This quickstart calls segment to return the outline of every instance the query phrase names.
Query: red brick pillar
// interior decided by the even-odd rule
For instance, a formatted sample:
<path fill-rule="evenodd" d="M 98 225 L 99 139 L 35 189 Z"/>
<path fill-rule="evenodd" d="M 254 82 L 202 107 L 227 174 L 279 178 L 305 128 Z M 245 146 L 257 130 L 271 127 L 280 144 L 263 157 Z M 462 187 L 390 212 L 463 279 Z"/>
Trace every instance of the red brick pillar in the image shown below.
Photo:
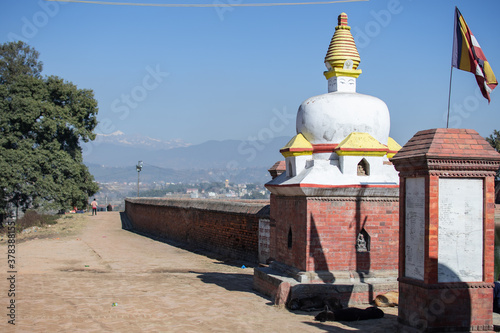
<path fill-rule="evenodd" d="M 469 331 L 492 332 L 492 294 L 494 277 L 494 176 L 500 164 L 500 156 L 476 131 L 467 129 L 433 129 L 418 132 L 391 160 L 400 174 L 400 206 L 399 311 L 398 318 L 400 332 L 442 332 Z"/>

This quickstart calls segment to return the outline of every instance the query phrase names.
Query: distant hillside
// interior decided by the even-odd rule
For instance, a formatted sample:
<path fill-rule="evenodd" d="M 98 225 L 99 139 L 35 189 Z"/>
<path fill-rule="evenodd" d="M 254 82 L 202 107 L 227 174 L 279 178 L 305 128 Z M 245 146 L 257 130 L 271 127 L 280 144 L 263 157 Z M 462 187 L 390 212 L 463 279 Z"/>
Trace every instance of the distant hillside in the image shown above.
<path fill-rule="evenodd" d="M 167 149 L 172 145 L 172 141 L 162 146 L 160 141 L 155 147 L 136 136 L 134 142 L 121 133 L 114 136 L 110 135 L 103 140 L 82 144 L 84 151 L 84 161 L 98 182 L 130 182 L 137 181 L 137 174 L 135 166 L 139 160 L 145 164 L 141 173 L 141 181 L 148 182 L 160 181 L 175 182 L 182 182 L 223 181 L 229 178 L 231 182 L 246 183 L 260 183 L 269 181 L 269 175 L 267 171 L 276 161 L 284 159 L 279 150 L 289 141 L 289 137 L 278 137 L 266 143 L 255 141 L 241 141 L 237 140 L 211 141 L 196 145 L 177 143 L 184 146 Z M 148 138 L 144 138 L 148 140 L 155 140 Z"/>
<path fill-rule="evenodd" d="M 267 182 L 271 179 L 266 167 L 261 167 L 234 169 L 192 169 L 178 170 L 156 167 L 145 163 L 140 174 L 140 181 L 147 183 L 160 182 L 177 183 L 181 182 L 187 184 L 191 183 L 193 184 L 205 182 L 224 182 L 227 178 L 232 183 L 246 183 L 263 184 Z M 88 164 L 89 170 L 94 176 L 95 180 L 101 183 L 109 183 L 113 182 L 128 183 L 133 183 L 137 182 L 137 172 L 134 165 L 123 167 L 110 167 L 94 164 Z"/>
<path fill-rule="evenodd" d="M 289 141 L 289 137 L 278 137 L 267 143 L 235 140 L 211 141 L 196 145 L 166 149 L 153 149 L 138 145 L 131 145 L 127 146 L 111 142 L 91 142 L 82 145 L 84 149 L 84 160 L 86 164 L 96 164 L 109 167 L 134 166 L 140 160 L 151 165 L 179 170 L 188 169 L 220 169 L 251 168 L 260 167 L 269 168 L 277 161 L 284 158 L 278 151 Z"/>

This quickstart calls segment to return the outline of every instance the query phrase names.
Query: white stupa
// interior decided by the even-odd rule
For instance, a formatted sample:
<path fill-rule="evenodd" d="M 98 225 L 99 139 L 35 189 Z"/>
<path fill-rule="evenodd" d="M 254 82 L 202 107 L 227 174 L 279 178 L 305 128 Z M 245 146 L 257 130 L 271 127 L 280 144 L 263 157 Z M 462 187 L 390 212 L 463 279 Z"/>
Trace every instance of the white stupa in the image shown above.
<path fill-rule="evenodd" d="M 348 192 L 343 194 L 355 195 L 356 189 L 369 189 L 376 194 L 376 188 L 397 186 L 399 182 L 398 174 L 388 160 L 402 147 L 389 137 L 390 125 L 389 109 L 383 101 L 375 97 L 356 93 L 356 80 L 362 72 L 358 68 L 360 58 L 347 22 L 347 15 L 343 12 L 339 17 L 337 26 L 325 59 L 325 64 L 328 70 L 324 74 L 328 81 L 328 93 L 307 99 L 300 106 L 297 114 L 296 125 L 297 135 L 288 142 L 280 151 L 286 159 L 286 172 L 266 184 L 267 188 L 275 195 L 306 195 L 311 196 L 338 195 L 339 191 Z"/>

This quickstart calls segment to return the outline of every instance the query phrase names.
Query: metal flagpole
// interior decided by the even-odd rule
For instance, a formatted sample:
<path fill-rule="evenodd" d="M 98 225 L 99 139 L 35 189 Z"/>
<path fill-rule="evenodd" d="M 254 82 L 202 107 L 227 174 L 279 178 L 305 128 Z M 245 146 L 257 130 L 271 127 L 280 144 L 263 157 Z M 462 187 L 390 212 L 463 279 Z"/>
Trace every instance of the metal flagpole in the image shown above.
<path fill-rule="evenodd" d="M 448 105 L 447 119 L 447 123 L 446 128 L 449 128 L 449 121 L 450 109 L 451 91 L 452 79 L 453 65 L 451 65 L 450 74 L 449 92 Z"/>
<path fill-rule="evenodd" d="M 455 42 L 457 23 L 458 25 L 457 18 L 457 13 L 458 9 L 455 5 L 454 25 L 453 36 L 453 40 L 451 56 L 450 81 L 449 84 L 448 109 L 447 114 L 447 121 L 446 128 L 449 128 L 449 121 L 450 111 L 451 99 L 452 79 L 454 60 Z"/>

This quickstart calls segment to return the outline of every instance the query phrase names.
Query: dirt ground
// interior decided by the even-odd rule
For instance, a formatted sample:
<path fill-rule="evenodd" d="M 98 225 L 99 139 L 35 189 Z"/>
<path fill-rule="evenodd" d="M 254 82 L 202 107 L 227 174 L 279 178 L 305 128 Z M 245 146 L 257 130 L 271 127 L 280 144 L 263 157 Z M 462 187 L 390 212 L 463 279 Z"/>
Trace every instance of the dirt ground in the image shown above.
<path fill-rule="evenodd" d="M 103 212 L 95 216 L 80 214 L 61 219 L 57 225 L 19 235 L 15 251 L 15 274 L 8 273 L 6 236 L 0 237 L 0 251 L 3 257 L 0 261 L 1 276 L 0 289 L 0 332 L 351 332 L 396 332 L 397 308 L 385 308 L 385 318 L 352 323 L 314 322 L 315 313 L 293 313 L 284 308 L 272 305 L 271 300 L 252 290 L 253 268 L 248 263 L 223 261 L 154 240 L 122 229 L 119 212 Z M 11 299 L 15 300 L 15 326 L 8 324 L 8 309 Z M 15 297 L 8 297 L 11 286 L 8 278 L 14 274 Z"/>

